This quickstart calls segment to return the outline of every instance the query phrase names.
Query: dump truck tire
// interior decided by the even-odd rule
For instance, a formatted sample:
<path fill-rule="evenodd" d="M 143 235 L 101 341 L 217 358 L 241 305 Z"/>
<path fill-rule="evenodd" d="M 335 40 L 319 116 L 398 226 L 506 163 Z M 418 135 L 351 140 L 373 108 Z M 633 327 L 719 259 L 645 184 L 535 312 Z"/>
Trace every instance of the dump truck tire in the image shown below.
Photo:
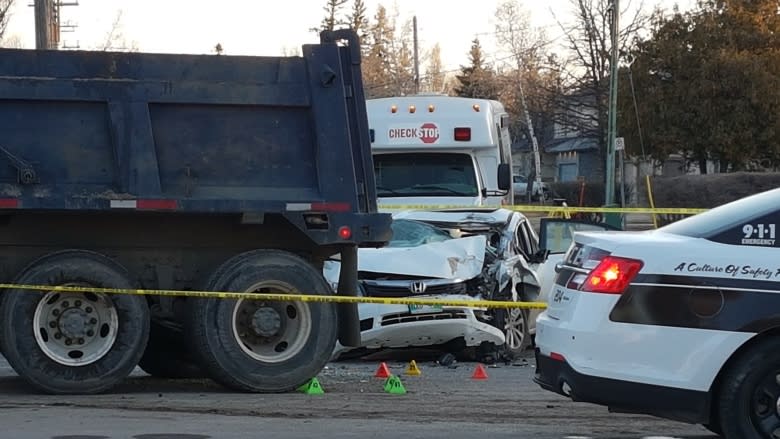
<path fill-rule="evenodd" d="M 234 390 L 263 393 L 279 393 L 295 390 L 320 372 L 328 361 L 334 349 L 337 337 L 337 318 L 336 307 L 334 303 L 290 302 L 251 300 L 199 299 L 189 302 L 187 334 L 200 365 L 217 382 Z M 256 292 L 259 296 L 264 292 L 277 293 L 329 295 L 331 291 L 323 277 L 309 262 L 298 256 L 287 252 L 274 250 L 258 250 L 236 256 L 217 269 L 207 284 L 206 289 L 212 291 Z"/>
<path fill-rule="evenodd" d="M 11 367 L 31 385 L 42 392 L 54 394 L 91 394 L 103 392 L 113 387 L 129 375 L 137 364 L 147 343 L 149 331 L 149 309 L 144 297 L 113 294 L 54 292 L 11 289 L 5 291 L 0 312 L 0 328 L 4 354 Z M 50 254 L 35 261 L 22 271 L 14 282 L 18 284 L 97 287 L 106 288 L 133 288 L 128 272 L 114 261 L 97 253 L 78 250 L 67 250 Z"/>

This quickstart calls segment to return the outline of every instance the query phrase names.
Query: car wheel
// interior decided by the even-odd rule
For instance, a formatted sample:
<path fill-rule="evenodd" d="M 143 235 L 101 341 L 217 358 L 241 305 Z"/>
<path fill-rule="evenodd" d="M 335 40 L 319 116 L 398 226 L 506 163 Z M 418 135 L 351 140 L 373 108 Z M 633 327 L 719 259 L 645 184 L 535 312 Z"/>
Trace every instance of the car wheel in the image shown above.
<path fill-rule="evenodd" d="M 497 309 L 495 316 L 495 325 L 504 332 L 506 340 L 503 349 L 505 355 L 511 359 L 514 359 L 527 349 L 531 342 L 531 337 L 528 326 L 529 314 L 528 309 L 522 309 L 516 308 L 514 309 Z"/>
<path fill-rule="evenodd" d="M 780 438 L 780 338 L 771 338 L 759 343 L 743 353 L 723 377 L 717 403 L 717 419 L 720 419 L 720 428 L 724 437 L 728 439 Z"/>

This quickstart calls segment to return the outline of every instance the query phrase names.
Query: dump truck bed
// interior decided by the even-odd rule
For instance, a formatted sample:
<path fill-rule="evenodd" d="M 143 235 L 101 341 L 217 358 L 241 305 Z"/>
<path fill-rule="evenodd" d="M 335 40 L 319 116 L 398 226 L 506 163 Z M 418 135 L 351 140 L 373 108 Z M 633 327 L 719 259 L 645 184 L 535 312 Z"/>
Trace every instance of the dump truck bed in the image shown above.
<path fill-rule="evenodd" d="M 0 50 L 0 186 L 0 208 L 62 210 L 159 209 L 186 212 L 275 212 L 315 210 L 363 213 L 376 213 L 374 182 L 363 93 L 353 47 L 340 47 L 330 40 L 320 44 L 303 46 L 302 57 L 261 57 L 65 51 Z"/>

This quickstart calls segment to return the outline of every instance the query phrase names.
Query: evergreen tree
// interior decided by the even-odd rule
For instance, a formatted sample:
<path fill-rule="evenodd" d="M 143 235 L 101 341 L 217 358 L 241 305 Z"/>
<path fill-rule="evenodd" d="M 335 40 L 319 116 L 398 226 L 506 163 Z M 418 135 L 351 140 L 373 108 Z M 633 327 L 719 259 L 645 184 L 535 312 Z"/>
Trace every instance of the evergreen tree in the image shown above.
<path fill-rule="evenodd" d="M 471 48 L 469 52 L 469 60 L 470 64 L 467 66 L 461 66 L 461 74 L 456 76 L 460 84 L 454 90 L 457 95 L 463 97 L 494 99 L 498 98 L 497 86 L 494 73 L 489 66 L 485 64 L 482 48 L 478 38 L 474 38 Z"/>

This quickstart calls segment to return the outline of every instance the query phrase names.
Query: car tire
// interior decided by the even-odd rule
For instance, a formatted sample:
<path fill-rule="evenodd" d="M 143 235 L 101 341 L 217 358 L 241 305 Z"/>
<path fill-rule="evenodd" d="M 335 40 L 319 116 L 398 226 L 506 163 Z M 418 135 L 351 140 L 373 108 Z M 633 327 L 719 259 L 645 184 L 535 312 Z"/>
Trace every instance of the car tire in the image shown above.
<path fill-rule="evenodd" d="M 280 393 L 295 390 L 318 374 L 330 359 L 337 340 L 337 314 L 335 304 L 326 302 L 290 302 L 235 299 L 196 299 L 188 303 L 189 311 L 185 330 L 199 364 L 214 381 L 234 390 L 261 393 Z M 206 285 L 206 291 L 258 292 L 263 289 L 277 292 L 282 290 L 292 294 L 329 295 L 333 292 L 322 275 L 306 260 L 288 252 L 273 250 L 258 250 L 241 254 L 229 260 L 216 270 Z"/>
<path fill-rule="evenodd" d="M 716 419 L 720 419 L 719 426 L 723 436 L 728 439 L 756 439 L 773 436 L 761 431 L 758 420 L 774 418 L 774 424 L 780 428 L 780 415 L 777 409 L 777 402 L 780 397 L 780 350 L 780 338 L 772 337 L 762 341 L 746 350 L 727 371 L 722 378 L 716 403 L 717 411 Z"/>
<path fill-rule="evenodd" d="M 37 292 L 18 289 L 4 290 L 0 318 L 0 330 L 3 341 L 3 351 L 7 361 L 16 372 L 36 389 L 48 394 L 96 394 L 109 390 L 129 375 L 135 367 L 143 354 L 149 336 L 149 309 L 145 297 L 130 295 L 65 292 Z M 31 285 L 63 285 L 125 289 L 134 288 L 126 270 L 114 261 L 98 253 L 79 250 L 68 250 L 49 254 L 34 261 L 17 276 L 13 283 Z"/>
<path fill-rule="evenodd" d="M 512 360 L 520 356 L 531 344 L 531 336 L 528 325 L 529 313 L 527 309 L 514 308 L 512 309 L 495 309 L 495 316 L 494 325 L 503 331 L 506 338 L 506 342 L 501 348 L 503 355 L 509 359 Z"/>

